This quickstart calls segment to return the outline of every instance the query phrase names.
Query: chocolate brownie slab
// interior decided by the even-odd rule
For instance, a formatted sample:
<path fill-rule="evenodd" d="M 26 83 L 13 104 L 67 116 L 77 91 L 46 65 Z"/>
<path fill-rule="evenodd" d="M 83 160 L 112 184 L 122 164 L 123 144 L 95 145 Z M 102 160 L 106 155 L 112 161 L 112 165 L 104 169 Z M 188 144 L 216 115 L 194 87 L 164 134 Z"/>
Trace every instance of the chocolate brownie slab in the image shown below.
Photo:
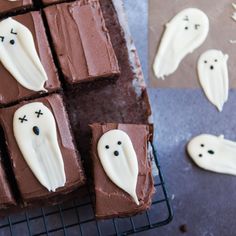
<path fill-rule="evenodd" d="M 148 157 L 148 147 L 151 134 L 148 126 L 144 125 L 124 124 L 91 124 L 92 134 L 92 145 L 91 149 L 96 200 L 96 216 L 99 218 L 109 218 L 119 216 L 130 216 L 141 212 L 149 208 L 151 204 L 154 191 L 154 187 L 150 161 Z"/>
<path fill-rule="evenodd" d="M 60 95 L 53 95 L 22 103 L 15 106 L 1 109 L 0 114 L 0 120 L 4 131 L 9 154 L 12 164 L 13 170 L 22 199 L 25 204 L 33 203 L 35 201 L 50 202 L 50 198 L 57 196 L 64 195 L 73 191 L 85 183 L 85 179 L 79 155 L 73 143 L 73 140 L 65 109 Z"/>
<path fill-rule="evenodd" d="M 57 75 L 57 71 L 54 64 L 49 46 L 42 19 L 39 12 L 32 12 L 26 14 L 20 15 L 5 19 L 0 22 L 0 52 L 1 56 L 0 63 L 0 104 L 7 104 L 31 97 L 37 96 L 43 92 L 50 92 L 60 89 L 60 83 Z"/>
<path fill-rule="evenodd" d="M 48 22 L 50 32 L 52 37 L 53 43 L 61 68 L 66 80 L 70 83 L 78 83 L 84 81 L 90 81 L 96 78 L 105 77 L 112 77 L 119 74 L 119 66 L 110 39 L 109 35 L 98 0 L 82 0 L 74 2 L 55 5 L 45 8 L 46 17 Z"/>

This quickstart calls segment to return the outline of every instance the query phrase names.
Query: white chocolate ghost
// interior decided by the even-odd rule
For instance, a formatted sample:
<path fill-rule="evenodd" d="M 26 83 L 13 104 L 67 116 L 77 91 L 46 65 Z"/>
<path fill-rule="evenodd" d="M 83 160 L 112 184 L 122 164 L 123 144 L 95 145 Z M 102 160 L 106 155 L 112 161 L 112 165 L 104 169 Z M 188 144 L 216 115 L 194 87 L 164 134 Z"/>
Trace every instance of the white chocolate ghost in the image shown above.
<path fill-rule="evenodd" d="M 211 135 L 207 134 L 203 134 L 196 137 L 191 140 L 187 146 L 187 150 L 190 156 L 195 163 L 201 168 L 215 172 L 233 175 L 236 175 L 236 143 L 228 140 L 225 140 L 223 136 L 218 137 Z"/>
<path fill-rule="evenodd" d="M 215 50 L 208 50 L 200 56 L 198 63 L 198 71 L 200 82 L 201 85 L 206 95 L 210 102 L 216 106 L 220 112 L 223 110 L 223 106 L 224 104 L 228 99 L 229 82 L 228 73 L 227 60 L 228 62 L 228 55 L 224 55 L 221 51 Z"/>
<path fill-rule="evenodd" d="M 15 112 L 13 120 L 13 129 L 16 140 L 20 150 L 26 162 L 40 183 L 46 188 L 50 191 L 56 191 L 56 189 L 65 185 L 66 179 L 64 168 L 64 164 L 61 152 L 59 146 L 57 138 L 57 132 L 55 120 L 53 115 L 49 109 L 42 103 L 38 102 L 34 102 L 22 106 Z"/>
<path fill-rule="evenodd" d="M 236 12 L 234 12 L 232 16 L 232 18 L 235 22 L 236 20 Z M 236 9 L 236 4 L 234 3 L 232 3 L 232 7 L 233 7 L 235 11 Z"/>
<path fill-rule="evenodd" d="M 99 140 L 97 145 L 98 155 L 100 159 L 102 165 L 107 175 L 111 180 L 115 184 L 120 188 L 129 194 L 133 199 L 138 206 L 139 202 L 136 192 L 136 188 L 138 176 L 138 162 L 136 154 L 129 136 L 123 131 L 119 130 L 111 130 L 102 135 L 102 136 Z"/>
<path fill-rule="evenodd" d="M 11 18 L 4 19 L 0 23 L 0 60 L 3 65 L 22 86 L 30 90 L 37 91 L 47 91 L 44 87 L 45 82 L 48 80 L 47 75 L 40 60 L 36 50 L 33 37 L 29 29 L 17 21 Z"/>
<path fill-rule="evenodd" d="M 166 75 L 167 76 L 175 72 L 183 59 L 187 54 L 192 53 L 196 49 L 202 45 L 206 38 L 208 34 L 209 30 L 209 21 L 207 15 L 199 9 L 190 8 L 182 11 L 175 16 L 170 22 L 166 24 L 166 28 L 159 47 L 158 52 L 155 59 L 153 67 L 155 75 L 158 78 L 164 79 Z"/>

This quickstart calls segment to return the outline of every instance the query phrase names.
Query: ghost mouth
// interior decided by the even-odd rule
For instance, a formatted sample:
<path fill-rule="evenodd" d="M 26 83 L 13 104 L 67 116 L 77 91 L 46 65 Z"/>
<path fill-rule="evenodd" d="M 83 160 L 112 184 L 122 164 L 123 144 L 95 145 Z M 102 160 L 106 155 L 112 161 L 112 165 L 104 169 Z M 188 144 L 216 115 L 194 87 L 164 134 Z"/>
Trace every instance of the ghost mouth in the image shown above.
<path fill-rule="evenodd" d="M 10 40 L 10 44 L 13 45 L 15 44 L 15 40 L 11 39 L 13 40 Z"/>
<path fill-rule="evenodd" d="M 40 134 L 40 130 L 39 130 L 38 126 L 34 126 L 32 129 L 35 135 L 39 135 Z"/>
<path fill-rule="evenodd" d="M 119 152 L 118 151 L 114 151 L 114 156 L 119 156 Z"/>
<path fill-rule="evenodd" d="M 212 150 L 208 150 L 208 153 L 212 155 L 214 155 L 215 152 Z"/>
<path fill-rule="evenodd" d="M 213 64 L 212 66 L 211 64 L 210 69 L 213 70 L 214 68 Z"/>

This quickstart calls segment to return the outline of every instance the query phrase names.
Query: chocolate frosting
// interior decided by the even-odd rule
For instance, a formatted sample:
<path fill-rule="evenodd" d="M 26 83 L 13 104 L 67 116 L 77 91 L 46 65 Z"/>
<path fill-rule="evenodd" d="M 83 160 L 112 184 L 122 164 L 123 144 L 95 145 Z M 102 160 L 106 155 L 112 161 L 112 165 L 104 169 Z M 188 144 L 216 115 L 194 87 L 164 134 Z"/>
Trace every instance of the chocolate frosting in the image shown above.
<path fill-rule="evenodd" d="M 24 9 L 24 8 L 32 6 L 33 4 L 32 0 L 21 0 L 15 1 L 1 0 L 0 3 L 0 13 L 5 13 L 11 10 L 12 11 L 18 10 L 20 9 Z"/>
<path fill-rule="evenodd" d="M 55 3 L 63 2 L 65 0 L 42 0 L 43 4 L 47 5 Z"/>
<path fill-rule="evenodd" d="M 57 126 L 57 131 L 59 147 L 60 147 L 64 162 L 66 178 L 66 182 L 65 186 L 60 188 L 55 192 L 50 192 L 40 184 L 25 161 L 18 146 L 14 137 L 13 128 L 13 117 L 16 110 L 28 102 L 24 102 L 18 105 L 0 110 L 0 118 L 6 138 L 6 141 L 8 148 L 9 155 L 11 159 L 13 171 L 24 203 L 30 203 L 35 200 L 45 200 L 45 198 L 49 198 L 56 195 L 65 194 L 72 191 L 80 186 L 84 184 L 85 180 L 79 155 L 76 150 L 74 146 L 69 124 L 67 114 L 64 107 L 62 99 L 59 95 L 53 95 L 46 97 L 42 98 L 31 101 L 32 102 L 41 102 L 51 110 L 55 118 Z"/>
<path fill-rule="evenodd" d="M 39 12 L 32 12 L 26 14 L 20 15 L 13 17 L 13 18 L 27 27 L 31 32 L 34 38 L 35 45 L 42 64 L 43 65 L 49 79 L 46 81 L 45 88 L 50 92 L 60 89 L 60 83 L 58 79 L 57 71 L 54 64 L 48 42 L 43 23 L 41 16 Z M 33 91 L 29 90 L 20 85 L 2 64 L 0 62 L 0 75 L 1 73 L 0 82 L 1 83 L 0 90 L 0 104 L 6 104 L 10 103 L 15 102 L 24 98 L 35 96 L 40 93 Z M 12 90 L 9 93 L 9 88 Z"/>
<path fill-rule="evenodd" d="M 143 211 L 150 207 L 151 202 L 154 191 L 153 179 L 151 171 L 151 166 L 150 162 L 148 158 L 148 153 L 147 149 L 150 136 L 149 126 L 143 125 L 120 124 L 91 124 L 92 134 L 92 145 L 91 150 L 93 166 L 94 183 L 95 187 L 96 201 L 96 216 L 99 218 L 108 218 L 118 216 L 129 216 Z M 118 129 L 123 131 L 127 133 L 131 140 L 138 159 L 139 170 L 137 186 L 136 191 L 140 204 L 139 206 L 133 201 L 132 197 L 114 184 L 109 178 L 106 174 L 101 164 L 97 151 L 97 144 L 101 136 L 108 131 L 114 129 Z"/>
<path fill-rule="evenodd" d="M 72 3 L 67 3 L 51 6 L 45 9 L 45 11 L 54 46 L 60 63 L 61 68 L 67 80 L 71 83 L 78 82 L 99 77 L 111 77 L 119 73 L 119 66 L 111 43 L 109 34 L 105 24 L 100 5 L 98 0 L 83 0 Z"/>

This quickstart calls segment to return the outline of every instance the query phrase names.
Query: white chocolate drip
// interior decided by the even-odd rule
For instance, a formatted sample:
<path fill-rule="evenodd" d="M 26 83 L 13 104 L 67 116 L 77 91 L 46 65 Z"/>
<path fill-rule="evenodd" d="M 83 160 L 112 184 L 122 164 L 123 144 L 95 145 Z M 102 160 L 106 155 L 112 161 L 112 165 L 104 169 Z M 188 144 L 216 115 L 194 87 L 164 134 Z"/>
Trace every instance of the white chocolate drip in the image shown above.
<path fill-rule="evenodd" d="M 57 132 L 55 120 L 53 115 L 49 109 L 42 103 L 38 102 L 34 102 L 25 105 L 21 107 L 15 112 L 13 120 L 13 125 L 14 135 L 16 139 L 17 143 L 26 162 L 40 183 L 46 188 L 50 191 L 56 191 L 56 189 L 65 185 L 66 179 L 64 168 L 64 164 L 61 152 L 59 146 L 57 138 Z"/>
<path fill-rule="evenodd" d="M 200 167 L 204 169 L 219 173 L 227 174 L 236 175 L 236 143 L 229 140 L 225 140 L 223 135 L 217 137 L 212 135 L 206 134 L 202 134 L 192 139 L 187 146 L 187 150 L 190 156 L 195 163 Z"/>
<path fill-rule="evenodd" d="M 44 87 L 45 82 L 48 80 L 47 75 L 42 65 L 36 50 L 33 37 L 29 29 L 20 23 L 10 17 L 0 22 L 0 61 L 5 67 L 20 84 L 24 87 L 30 90 L 37 91 L 47 91 Z"/>
<path fill-rule="evenodd" d="M 215 50 L 208 50 L 200 56 L 198 63 L 198 71 L 200 83 L 206 95 L 210 102 L 216 106 L 220 112 L 223 110 L 223 106 L 224 104 L 228 99 L 229 82 L 228 73 L 227 63 L 228 59 L 228 55 L 224 55 L 221 51 Z"/>
<path fill-rule="evenodd" d="M 136 192 L 136 188 L 138 176 L 138 162 L 136 154 L 129 136 L 124 132 L 120 130 L 110 130 L 101 137 L 97 145 L 98 155 L 100 159 L 102 165 L 107 175 L 111 180 L 115 184 L 120 188 L 129 194 L 133 199 L 136 204 L 139 205 L 139 201 Z"/>
<path fill-rule="evenodd" d="M 155 75 L 158 78 L 164 79 L 166 75 L 167 76 L 175 72 L 183 59 L 187 54 L 191 53 L 201 45 L 205 40 L 208 34 L 209 30 L 209 21 L 207 15 L 199 9 L 191 8 L 182 11 L 175 16 L 170 22 L 166 24 L 166 28 L 159 47 L 158 52 L 155 59 L 153 67 Z"/>
<path fill-rule="evenodd" d="M 235 22 L 236 20 L 236 12 L 234 12 L 232 16 L 232 18 Z M 233 7 L 235 11 L 236 9 L 236 4 L 234 3 L 232 3 L 232 7 Z"/>

